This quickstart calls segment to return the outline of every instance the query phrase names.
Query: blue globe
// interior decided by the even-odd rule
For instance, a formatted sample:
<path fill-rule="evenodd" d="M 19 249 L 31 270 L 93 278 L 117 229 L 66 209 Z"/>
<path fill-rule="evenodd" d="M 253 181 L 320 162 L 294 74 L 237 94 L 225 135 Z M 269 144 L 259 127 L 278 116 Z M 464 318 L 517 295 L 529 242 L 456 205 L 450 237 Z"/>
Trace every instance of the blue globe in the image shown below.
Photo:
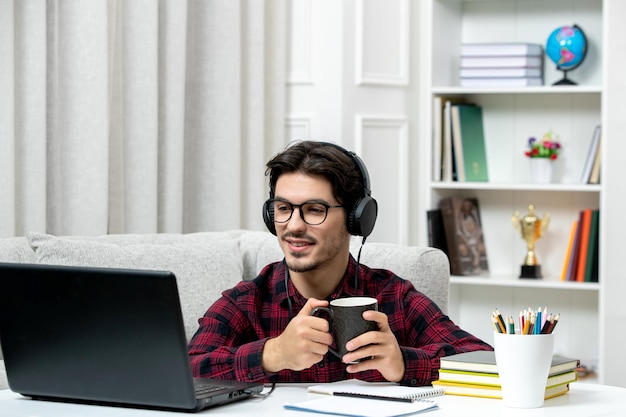
<path fill-rule="evenodd" d="M 556 64 L 557 69 L 566 71 L 574 69 L 581 64 L 585 57 L 587 49 L 587 41 L 584 32 L 576 25 L 571 26 L 562 26 L 554 30 L 548 37 L 546 45 L 546 53 L 551 60 Z"/>

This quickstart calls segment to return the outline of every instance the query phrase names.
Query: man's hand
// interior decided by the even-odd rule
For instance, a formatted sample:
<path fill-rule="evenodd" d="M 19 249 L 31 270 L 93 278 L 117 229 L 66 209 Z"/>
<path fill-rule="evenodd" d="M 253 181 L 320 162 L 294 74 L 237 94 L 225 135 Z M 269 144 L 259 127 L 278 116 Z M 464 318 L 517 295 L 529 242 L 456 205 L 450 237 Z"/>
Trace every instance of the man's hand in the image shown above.
<path fill-rule="evenodd" d="M 288 369 L 296 371 L 306 369 L 321 361 L 333 341 L 332 336 L 329 332 L 328 320 L 310 315 L 315 307 L 328 307 L 327 301 L 310 298 L 297 316 L 292 319 L 281 335 L 266 342 L 262 354 L 262 366 L 265 371 L 272 372 L 277 372 L 284 369 Z"/>
<path fill-rule="evenodd" d="M 347 372 L 354 373 L 374 369 L 379 371 L 385 379 L 391 382 L 398 382 L 403 378 L 405 370 L 405 366 L 403 357 L 395 335 L 391 331 L 388 322 L 387 315 L 381 312 L 369 310 L 363 313 L 363 319 L 377 322 L 379 327 L 379 331 L 370 331 L 355 338 L 348 342 L 346 346 L 350 352 L 343 356 L 342 361 L 346 363 L 352 362 L 359 359 L 371 357 L 371 359 L 364 360 L 358 364 L 348 365 Z"/>

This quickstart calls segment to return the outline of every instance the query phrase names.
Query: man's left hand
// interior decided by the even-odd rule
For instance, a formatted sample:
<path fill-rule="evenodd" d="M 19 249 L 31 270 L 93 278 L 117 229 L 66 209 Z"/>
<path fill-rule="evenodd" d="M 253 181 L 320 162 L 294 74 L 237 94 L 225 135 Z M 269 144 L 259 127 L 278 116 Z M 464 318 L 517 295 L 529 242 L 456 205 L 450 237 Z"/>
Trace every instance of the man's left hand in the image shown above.
<path fill-rule="evenodd" d="M 349 365 L 346 370 L 351 373 L 355 373 L 374 369 L 379 371 L 385 379 L 391 382 L 400 382 L 404 375 L 405 366 L 402 354 L 396 338 L 389 326 L 387 315 L 381 312 L 368 310 L 363 313 L 364 320 L 374 321 L 378 323 L 379 330 L 365 333 L 351 340 L 347 343 L 346 347 L 350 352 L 343 356 L 342 361 L 348 363 L 361 359 L 367 359 L 355 364 Z"/>

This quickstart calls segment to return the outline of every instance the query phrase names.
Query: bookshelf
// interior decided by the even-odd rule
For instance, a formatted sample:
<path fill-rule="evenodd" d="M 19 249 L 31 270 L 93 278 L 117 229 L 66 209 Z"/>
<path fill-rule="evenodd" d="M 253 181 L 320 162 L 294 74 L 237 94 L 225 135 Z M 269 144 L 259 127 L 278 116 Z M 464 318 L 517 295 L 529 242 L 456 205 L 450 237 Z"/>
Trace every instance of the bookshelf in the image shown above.
<path fill-rule="evenodd" d="M 432 156 L 432 104 L 435 97 L 459 97 L 482 106 L 490 181 L 485 183 L 432 181 L 431 158 L 425 158 L 421 195 L 425 210 L 437 207 L 439 200 L 450 196 L 475 197 L 479 202 L 490 267 L 489 277 L 451 277 L 450 316 L 463 327 L 492 343 L 489 313 L 495 307 L 515 315 L 524 306 L 547 306 L 552 311 L 561 313 L 555 348 L 558 353 L 577 357 L 597 370 L 599 382 L 617 385 L 623 384 L 622 375 L 626 370 L 615 366 L 622 342 L 606 323 L 616 324 L 626 316 L 615 303 L 623 302 L 616 292 L 626 293 L 626 281 L 617 276 L 619 253 L 609 245 L 619 239 L 619 231 L 607 226 L 612 221 L 621 222 L 626 205 L 618 185 L 611 181 L 611 171 L 618 179 L 625 162 L 618 153 L 626 154 L 626 145 L 617 142 L 626 125 L 619 114 L 625 109 L 621 99 L 626 91 L 624 77 L 619 75 L 619 65 L 626 66 L 626 59 L 606 52 L 626 45 L 626 32 L 619 17 L 626 15 L 626 3 L 614 0 L 471 0 L 430 0 L 421 5 L 422 41 L 422 57 L 431 64 L 426 66 L 423 125 L 420 129 L 420 150 Z M 464 42 L 526 42 L 544 45 L 549 33 L 558 26 L 575 23 L 584 29 L 589 45 L 587 57 L 579 68 L 568 73 L 568 77 L 580 84 L 575 86 L 552 86 L 562 75 L 548 58 L 544 59 L 544 86 L 515 88 L 462 88 L 459 82 L 460 45 Z M 600 208 L 600 283 L 561 282 L 560 278 L 572 223 L 583 208 Z M 526 213 L 529 204 L 534 204 L 537 216 L 550 215 L 548 232 L 537 242 L 536 253 L 542 268 L 543 280 L 518 279 L 526 245 L 510 222 L 514 212 Z M 523 154 L 527 138 L 534 136 L 540 138 L 550 128 L 557 134 L 564 148 L 554 166 L 554 179 L 552 184 L 531 184 L 529 161 Z M 600 185 L 586 185 L 579 182 L 594 127 L 602 124 L 602 178 Z"/>

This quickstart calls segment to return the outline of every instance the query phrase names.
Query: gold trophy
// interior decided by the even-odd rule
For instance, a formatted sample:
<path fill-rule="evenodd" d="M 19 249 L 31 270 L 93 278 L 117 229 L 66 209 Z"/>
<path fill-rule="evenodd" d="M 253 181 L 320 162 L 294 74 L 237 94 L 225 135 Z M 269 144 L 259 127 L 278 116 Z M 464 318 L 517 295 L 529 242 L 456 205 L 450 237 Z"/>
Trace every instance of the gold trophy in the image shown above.
<path fill-rule="evenodd" d="M 528 207 L 529 212 L 524 217 L 520 217 L 519 212 L 515 212 L 512 218 L 512 222 L 516 230 L 520 231 L 522 237 L 527 244 L 527 253 L 524 262 L 521 266 L 521 273 L 519 278 L 541 278 L 541 268 L 537 260 L 535 253 L 535 246 L 537 241 L 542 237 L 548 226 L 550 218 L 547 212 L 541 220 L 535 214 L 534 209 L 534 205 L 531 203 Z"/>

